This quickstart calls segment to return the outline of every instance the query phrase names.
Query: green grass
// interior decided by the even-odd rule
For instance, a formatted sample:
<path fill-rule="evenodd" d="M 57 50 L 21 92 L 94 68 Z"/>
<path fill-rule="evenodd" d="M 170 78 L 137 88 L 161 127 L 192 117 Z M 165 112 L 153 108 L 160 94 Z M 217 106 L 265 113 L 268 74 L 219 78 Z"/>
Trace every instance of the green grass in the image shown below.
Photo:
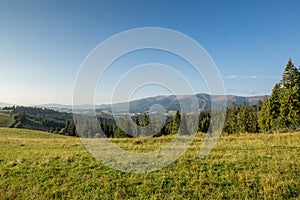
<path fill-rule="evenodd" d="M 0 127 L 9 127 L 12 123 L 13 125 L 14 120 L 13 120 L 10 112 L 2 111 L 0 111 Z"/>
<path fill-rule="evenodd" d="M 198 158 L 202 137 L 197 137 L 194 143 L 184 155 L 171 165 L 158 171 L 144 174 L 132 174 L 114 170 L 96 161 L 84 147 L 79 139 L 42 132 L 19 129 L 0 128 L 0 199 L 7 199 L 125 199 L 248 199 L 300 199 L 300 133 L 269 134 L 230 136 L 223 136 L 209 155 L 202 159 Z M 131 151 L 147 151 L 163 144 L 170 140 L 170 136 L 161 138 L 141 140 L 137 142 L 136 139 L 113 139 L 114 144 Z"/>

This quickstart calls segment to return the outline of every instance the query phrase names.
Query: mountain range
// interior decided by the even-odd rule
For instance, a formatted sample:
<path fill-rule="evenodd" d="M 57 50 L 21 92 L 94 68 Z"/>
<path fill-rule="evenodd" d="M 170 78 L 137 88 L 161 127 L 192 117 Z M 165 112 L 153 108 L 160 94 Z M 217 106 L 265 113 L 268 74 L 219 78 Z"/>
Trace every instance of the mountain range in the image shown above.
<path fill-rule="evenodd" d="M 15 104 L 3 103 L 5 102 L 0 102 L 0 108 L 12 106 Z"/>
<path fill-rule="evenodd" d="M 177 96 L 173 95 L 163 95 L 135 100 L 129 102 L 129 113 L 141 113 L 148 112 L 152 105 L 156 104 L 162 106 L 166 112 L 170 112 L 178 110 L 182 107 L 186 108 L 191 106 L 192 101 L 190 100 L 194 97 L 196 97 L 198 102 L 199 110 L 203 110 L 206 111 L 211 109 L 212 105 L 216 108 L 224 107 L 224 102 L 226 97 L 226 103 L 228 107 L 235 101 L 236 106 L 240 106 L 246 103 L 246 105 L 252 105 L 256 104 L 261 100 L 262 100 L 267 96 L 255 96 L 247 97 L 231 95 L 224 96 L 220 95 L 212 95 L 200 93 L 194 96 L 190 95 L 181 95 Z M 128 102 L 113 104 L 114 109 L 120 111 L 120 112 L 125 111 L 126 106 Z M 105 107 L 104 105 L 100 108 L 96 106 L 96 112 L 105 112 L 112 113 L 111 105 L 106 105 Z M 124 108 L 124 110 L 121 109 Z"/>
<path fill-rule="evenodd" d="M 199 105 L 199 109 L 203 110 L 207 110 L 211 109 L 212 105 L 216 108 L 221 106 L 224 102 L 224 96 L 220 95 L 211 95 L 203 93 L 200 93 L 195 95 L 181 95 L 177 96 L 173 95 L 161 95 L 153 97 L 149 97 L 122 103 L 113 104 L 113 107 L 119 110 L 125 110 L 126 106 L 129 102 L 129 113 L 143 113 L 149 111 L 152 105 L 156 104 L 164 107 L 165 111 L 170 112 L 180 110 L 180 106 L 190 106 L 192 97 L 196 97 Z M 240 106 L 246 103 L 246 105 L 252 105 L 256 104 L 261 100 L 262 100 L 267 96 L 248 96 L 250 97 L 231 95 L 226 95 L 226 103 L 228 107 L 235 101 L 236 106 Z M 39 105 L 33 105 L 36 107 L 43 107 L 63 112 L 72 112 L 72 105 L 54 104 L 43 104 Z M 101 105 L 95 105 L 96 112 L 101 113 L 112 113 L 112 106 L 109 104 L 103 104 Z M 90 105 L 78 105 L 74 111 L 75 112 L 80 112 L 93 110 L 94 106 Z M 12 106 L 13 104 L 0 102 L 0 108 L 7 106 Z"/>

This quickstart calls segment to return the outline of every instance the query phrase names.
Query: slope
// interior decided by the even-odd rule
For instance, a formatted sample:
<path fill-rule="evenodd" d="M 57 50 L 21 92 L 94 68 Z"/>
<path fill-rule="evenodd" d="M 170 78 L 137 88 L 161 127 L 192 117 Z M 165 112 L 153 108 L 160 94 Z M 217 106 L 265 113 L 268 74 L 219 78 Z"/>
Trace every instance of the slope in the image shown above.
<path fill-rule="evenodd" d="M 199 159 L 199 150 L 203 140 L 202 136 L 197 136 L 191 147 L 184 155 L 175 162 L 159 171 L 143 174 L 133 174 L 121 172 L 110 168 L 96 161 L 84 147 L 78 138 L 64 136 L 36 131 L 17 129 L 0 128 L 0 199 L 150 199 L 232 199 L 300 199 L 300 190 L 299 185 L 300 177 L 299 170 L 300 162 L 299 158 L 300 154 L 300 133 L 272 134 L 245 134 L 238 136 L 222 136 L 213 150 L 203 159 Z M 134 139 L 111 139 L 114 144 L 129 151 L 146 151 L 161 144 L 165 140 L 171 139 L 169 137 L 143 139 L 137 146 Z"/>
<path fill-rule="evenodd" d="M 10 112 L 8 111 L 0 111 L 0 127 L 9 127 L 12 123 L 13 125 L 14 121 Z"/>

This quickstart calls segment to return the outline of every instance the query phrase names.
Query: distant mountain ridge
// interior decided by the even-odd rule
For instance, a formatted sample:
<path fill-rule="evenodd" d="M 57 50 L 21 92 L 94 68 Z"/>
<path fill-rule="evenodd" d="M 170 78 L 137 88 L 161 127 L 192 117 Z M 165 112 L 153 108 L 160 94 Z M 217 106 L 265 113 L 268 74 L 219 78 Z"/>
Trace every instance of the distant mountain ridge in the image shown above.
<path fill-rule="evenodd" d="M 0 103 L 0 108 L 7 107 L 15 105 L 13 104 L 1 102 Z"/>
<path fill-rule="evenodd" d="M 148 112 L 152 105 L 157 104 L 163 106 L 167 113 L 168 112 L 173 111 L 180 110 L 180 106 L 189 107 L 191 103 L 191 98 L 195 96 L 198 101 L 199 109 L 204 110 L 210 110 L 213 104 L 214 108 L 224 107 L 224 101 L 226 97 L 226 103 L 228 107 L 235 101 L 236 106 L 240 106 L 246 103 L 246 105 L 253 105 L 258 103 L 259 101 L 264 99 L 267 95 L 261 96 L 253 96 L 247 97 L 231 95 L 226 95 L 225 97 L 222 95 L 211 95 L 203 93 L 200 93 L 195 95 L 177 95 L 179 96 L 171 95 L 162 95 L 135 100 L 129 102 L 129 113 L 141 113 Z M 96 112 L 111 112 L 111 105 L 103 106 L 101 108 L 96 108 Z M 116 108 L 121 110 L 126 107 L 127 102 L 122 103 L 118 103 L 113 105 L 115 109 Z M 178 100 L 178 99 L 180 99 L 180 105 Z"/>
<path fill-rule="evenodd" d="M 178 101 L 177 96 L 180 100 L 182 106 L 188 106 L 191 102 L 191 98 L 195 96 L 198 101 L 199 109 L 206 110 L 211 109 L 212 103 L 216 107 L 220 107 L 220 104 L 224 102 L 224 95 L 211 95 L 203 93 L 199 93 L 194 95 L 180 95 L 176 96 L 174 95 L 161 95 L 152 97 L 148 97 L 136 100 L 129 101 L 129 109 L 130 113 L 141 113 L 148 112 L 152 105 L 157 104 L 163 106 L 166 112 L 180 110 L 180 105 Z M 231 95 L 226 95 L 226 103 L 228 107 L 235 101 L 236 106 L 240 106 L 244 104 L 244 102 L 248 105 L 253 105 L 264 99 L 268 95 L 251 96 L 247 97 L 243 96 Z M 42 107 L 58 111 L 65 112 L 72 112 L 72 105 L 66 105 L 54 103 L 55 104 L 49 104 L 33 105 L 36 107 Z M 101 105 L 95 105 L 96 112 L 105 113 L 110 113 L 112 112 L 110 104 L 103 104 Z M 95 107 L 92 105 L 78 105 L 74 111 L 77 112 L 81 112 L 87 110 L 91 110 Z M 114 104 L 113 106 L 120 109 L 125 108 L 128 102 Z M 0 103 L 0 107 L 11 106 L 14 104 L 4 103 Z"/>

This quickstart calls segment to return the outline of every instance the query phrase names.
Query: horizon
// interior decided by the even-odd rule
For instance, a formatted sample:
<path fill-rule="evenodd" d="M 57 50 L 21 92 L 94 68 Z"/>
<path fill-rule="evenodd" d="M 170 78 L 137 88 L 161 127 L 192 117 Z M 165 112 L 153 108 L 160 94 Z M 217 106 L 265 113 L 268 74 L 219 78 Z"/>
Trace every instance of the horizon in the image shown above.
<path fill-rule="evenodd" d="M 7 104 L 10 106 L 23 106 L 27 107 L 42 106 L 50 106 L 54 105 L 63 106 L 80 106 L 91 105 L 89 104 L 79 104 L 75 105 L 71 104 L 66 104 L 54 102 L 45 103 L 37 104 L 16 104 L 8 102 L 0 102 L 0 106 L 2 104 Z M 159 95 L 151 96 L 141 97 L 143 98 L 132 99 L 128 101 L 124 101 L 111 103 L 107 102 L 108 103 L 96 103 L 93 105 L 98 106 L 110 105 L 114 104 L 125 103 L 132 101 L 136 101 L 145 99 L 150 98 L 154 98 L 162 96 L 165 97 L 172 96 L 172 93 L 171 95 L 165 94 L 161 94 Z M 271 96 L 266 94 L 258 95 L 248 95 L 250 96 L 243 95 L 225 94 L 226 98 L 228 96 L 243 97 L 245 98 L 258 97 Z M 189 96 L 201 94 L 205 95 L 216 96 L 222 96 L 224 95 L 214 94 L 203 93 L 199 92 L 201 93 L 189 94 L 174 95 L 179 97 L 184 96 Z"/>
<path fill-rule="evenodd" d="M 300 66 L 300 37 L 300 21 L 297 15 L 300 2 L 292 0 L 284 1 L 263 2 L 259 1 L 243 2 L 232 0 L 224 2 L 216 1 L 192 1 L 187 3 L 180 1 L 153 1 L 149 2 L 129 1 L 125 3 L 121 1 L 93 1 L 92 3 L 65 1 L 55 2 L 54 1 L 0 1 L 0 23 L 1 27 L 0 38 L 0 70 L 2 75 L 0 81 L 0 102 L 17 105 L 32 105 L 51 104 L 72 105 L 73 99 L 74 84 L 83 63 L 89 54 L 97 45 L 113 35 L 130 29 L 144 27 L 162 27 L 183 33 L 202 45 L 218 68 L 224 84 L 225 94 L 245 97 L 270 95 L 274 85 L 279 81 L 287 61 L 290 57 L 296 67 Z M 102 89 L 97 85 L 95 91 L 97 105 L 128 101 L 157 96 L 162 93 L 173 94 L 163 85 L 153 85 L 149 87 L 140 87 L 130 94 L 130 99 L 126 95 L 127 91 L 123 91 L 112 101 L 111 93 L 122 76 L 134 67 L 147 63 L 160 63 L 171 67 L 182 75 L 191 85 L 196 93 L 209 93 L 205 79 L 191 69 L 192 65 L 183 59 L 168 52 L 147 49 L 142 51 L 132 52 L 120 57 L 110 65 L 103 79 L 97 83 L 104 85 Z M 186 92 L 179 83 L 179 94 Z M 85 105 L 84 99 L 82 103 L 77 105 Z"/>

